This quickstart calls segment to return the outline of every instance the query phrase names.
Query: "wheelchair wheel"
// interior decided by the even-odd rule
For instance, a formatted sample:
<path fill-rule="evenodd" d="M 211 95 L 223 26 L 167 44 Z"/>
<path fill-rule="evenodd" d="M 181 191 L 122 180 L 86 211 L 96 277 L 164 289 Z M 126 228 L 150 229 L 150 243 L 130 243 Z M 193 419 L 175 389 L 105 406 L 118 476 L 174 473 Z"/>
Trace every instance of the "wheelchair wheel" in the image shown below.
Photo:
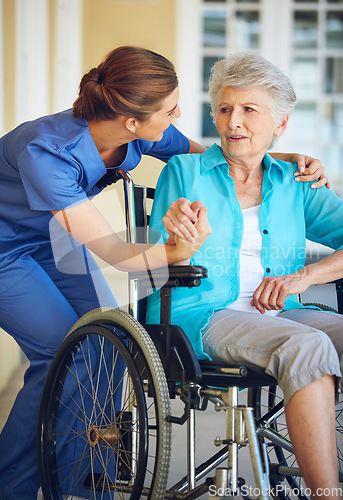
<path fill-rule="evenodd" d="M 324 304 L 318 303 L 305 303 L 302 305 L 307 306 L 313 306 L 318 307 L 323 311 L 327 311 L 331 312 L 338 313 L 337 309 L 331 307 Z"/>
<path fill-rule="evenodd" d="M 304 500 L 309 500 L 310 496 L 309 491 L 300 473 L 294 453 L 289 448 L 288 443 L 290 443 L 283 406 L 282 393 L 278 387 L 274 386 L 273 387 L 255 388 L 249 390 L 249 404 L 254 405 L 257 428 L 260 439 L 266 446 L 270 470 L 270 482 L 275 498 L 291 500 L 297 498 Z M 336 405 L 336 429 L 338 470 L 340 485 L 343 488 L 343 399 L 341 395 L 340 400 Z M 269 429 L 273 433 L 275 433 L 276 439 L 273 439 L 269 433 Z M 282 438 L 280 442 L 276 442 L 278 437 Z M 266 426 L 265 422 L 269 422 Z"/>
<path fill-rule="evenodd" d="M 77 497 L 93 499 L 139 499 L 143 496 L 154 499 L 163 499 L 168 477 L 171 442 L 171 424 L 166 421 L 170 411 L 169 393 L 163 367 L 153 342 L 143 327 L 129 315 L 122 311 L 113 309 L 104 311 L 99 309 L 86 314 L 74 327 L 65 340 L 54 359 L 48 374 L 42 396 L 39 418 L 38 437 L 38 456 L 41 484 L 45 500 L 70 499 Z"/>

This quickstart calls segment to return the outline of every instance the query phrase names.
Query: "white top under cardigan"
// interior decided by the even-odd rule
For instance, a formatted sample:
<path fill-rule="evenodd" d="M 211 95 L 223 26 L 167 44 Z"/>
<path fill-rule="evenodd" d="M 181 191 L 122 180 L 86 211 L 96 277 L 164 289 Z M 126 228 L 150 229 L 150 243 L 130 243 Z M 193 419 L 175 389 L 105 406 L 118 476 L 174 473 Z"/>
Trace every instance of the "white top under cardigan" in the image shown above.
<path fill-rule="evenodd" d="M 254 292 L 260 284 L 264 277 L 264 271 L 261 260 L 262 244 L 262 236 L 260 228 L 259 211 L 260 213 L 260 204 L 246 209 L 242 209 L 244 227 L 242 243 L 240 250 L 240 293 L 238 299 L 226 307 L 229 309 L 253 312 L 260 314 L 256 308 L 250 305 Z M 266 314 L 276 316 L 280 311 L 272 310 L 266 310 Z"/>

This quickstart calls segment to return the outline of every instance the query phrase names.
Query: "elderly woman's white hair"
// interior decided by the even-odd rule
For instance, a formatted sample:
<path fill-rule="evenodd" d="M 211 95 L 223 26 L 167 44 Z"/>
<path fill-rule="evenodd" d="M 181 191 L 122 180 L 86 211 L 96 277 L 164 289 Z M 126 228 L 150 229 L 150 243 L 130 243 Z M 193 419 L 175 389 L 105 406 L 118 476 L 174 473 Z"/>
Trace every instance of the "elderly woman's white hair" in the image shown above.
<path fill-rule="evenodd" d="M 267 90 L 271 98 L 270 105 L 272 116 L 276 123 L 280 122 L 285 118 L 290 115 L 296 103 L 296 96 L 292 85 L 287 76 L 271 63 L 259 55 L 250 53 L 240 53 L 219 61 L 215 63 L 211 70 L 209 93 L 211 99 L 212 117 L 216 119 L 218 112 L 221 91 L 223 87 L 231 86 L 239 89 L 260 88 Z"/>

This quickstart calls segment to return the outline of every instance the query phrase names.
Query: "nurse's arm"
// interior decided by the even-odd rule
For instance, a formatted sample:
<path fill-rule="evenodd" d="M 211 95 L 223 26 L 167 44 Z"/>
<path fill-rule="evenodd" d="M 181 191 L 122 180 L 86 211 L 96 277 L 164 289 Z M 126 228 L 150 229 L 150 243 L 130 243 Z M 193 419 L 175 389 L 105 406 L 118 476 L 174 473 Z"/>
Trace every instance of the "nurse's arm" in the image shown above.
<path fill-rule="evenodd" d="M 292 163 L 297 163 L 299 170 L 295 174 L 295 180 L 299 182 L 312 182 L 314 183 L 310 186 L 315 189 L 325 185 L 330 188 L 329 180 L 325 174 L 323 165 L 321 164 L 320 160 L 313 158 L 309 156 L 295 153 L 286 153 L 272 152 L 270 154 L 273 158 Z M 205 147 L 194 141 L 188 138 L 190 146 L 188 153 L 203 153 L 206 149 Z"/>
<path fill-rule="evenodd" d="M 190 147 L 188 153 L 203 153 L 206 149 L 205 147 L 194 141 L 188 138 L 190 145 Z"/>
<path fill-rule="evenodd" d="M 197 251 L 210 233 L 210 227 L 207 220 L 207 212 L 205 208 L 199 213 L 197 227 L 197 238 L 191 242 L 183 242 L 177 239 L 167 244 L 146 245 L 142 244 L 130 244 L 122 241 L 114 232 L 111 226 L 99 211 L 90 201 L 86 200 L 78 205 L 64 210 L 52 212 L 55 218 L 72 237 L 107 263 L 122 271 L 130 271 L 150 269 L 161 267 L 188 259 Z"/>

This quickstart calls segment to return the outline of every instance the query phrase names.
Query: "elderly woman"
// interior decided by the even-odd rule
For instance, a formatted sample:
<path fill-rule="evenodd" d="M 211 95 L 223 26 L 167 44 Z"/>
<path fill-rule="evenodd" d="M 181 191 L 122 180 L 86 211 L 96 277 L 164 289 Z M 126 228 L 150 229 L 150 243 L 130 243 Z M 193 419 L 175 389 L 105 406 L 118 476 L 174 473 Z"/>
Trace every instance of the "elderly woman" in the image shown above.
<path fill-rule="evenodd" d="M 194 290 L 176 289 L 173 298 L 172 322 L 182 327 L 191 340 L 199 358 L 209 358 L 216 362 L 239 363 L 261 368 L 276 378 L 284 393 L 287 423 L 297 459 L 307 485 L 316 497 L 316 488 L 329 488 L 333 496 L 338 483 L 335 432 L 335 395 L 341 375 L 339 356 L 343 347 L 343 316 L 304 307 L 296 296 L 312 285 L 343 277 L 343 201 L 325 188 L 313 190 L 306 184 L 294 183 L 292 165 L 273 159 L 267 152 L 274 139 L 284 133 L 297 98 L 287 77 L 260 56 L 243 53 L 214 64 L 210 85 L 212 112 L 221 141 L 221 147 L 215 144 L 201 155 L 182 155 L 172 158 L 163 171 L 158 183 L 151 223 L 167 237 L 161 220 L 172 202 L 180 204 L 180 198 L 188 199 L 195 214 L 203 202 L 207 209 L 212 232 L 198 252 L 191 259 L 191 264 L 207 266 L 210 277 Z M 335 249 L 333 254 L 317 263 L 304 266 L 306 238 Z M 150 297 L 147 322 L 156 322 L 158 310 L 158 293 Z"/>

